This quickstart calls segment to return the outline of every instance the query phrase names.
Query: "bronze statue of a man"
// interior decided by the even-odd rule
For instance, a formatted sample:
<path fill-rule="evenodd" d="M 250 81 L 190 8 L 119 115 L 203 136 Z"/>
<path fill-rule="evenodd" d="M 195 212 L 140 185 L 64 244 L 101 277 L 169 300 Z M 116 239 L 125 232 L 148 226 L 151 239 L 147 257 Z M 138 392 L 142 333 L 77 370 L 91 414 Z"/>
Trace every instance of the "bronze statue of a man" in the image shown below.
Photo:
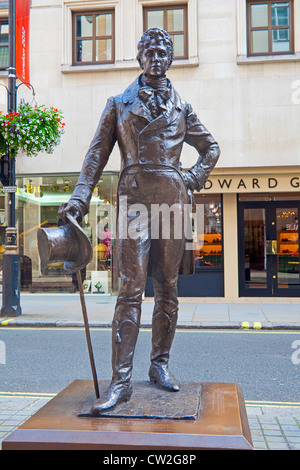
<path fill-rule="evenodd" d="M 162 29 L 153 28 L 145 32 L 138 45 L 138 60 L 143 72 L 126 90 L 123 94 L 109 99 L 101 118 L 93 140 L 85 158 L 80 176 L 69 202 L 60 208 L 59 215 L 65 222 L 67 211 L 79 220 L 88 212 L 91 196 L 116 142 L 119 146 L 121 157 L 121 168 L 118 189 L 118 200 L 126 197 L 128 207 L 136 203 L 143 204 L 147 209 L 149 228 L 153 204 L 166 204 L 170 207 L 174 205 L 181 210 L 189 203 L 189 193 L 202 188 L 220 156 L 219 146 L 197 117 L 191 106 L 181 99 L 166 76 L 173 59 L 173 47 L 170 35 Z M 152 277 L 155 296 L 155 302 L 152 325 L 152 348 L 149 375 L 151 381 L 167 391 L 176 392 L 181 387 L 168 368 L 169 355 L 176 328 L 178 310 L 177 283 L 180 268 L 191 252 L 184 255 L 185 237 L 174 236 L 174 226 L 168 238 L 160 236 L 153 238 L 150 230 L 141 230 L 141 236 L 118 238 L 118 267 L 121 283 L 120 292 L 117 299 L 112 329 L 112 377 L 109 389 L 93 404 L 92 413 L 96 416 L 131 398 L 132 391 L 131 378 L 134 352 L 139 330 L 142 298 L 148 274 Z M 198 151 L 198 160 L 192 168 L 181 172 L 180 155 L 184 141 Z M 134 217 L 129 210 L 126 216 L 129 223 Z"/>

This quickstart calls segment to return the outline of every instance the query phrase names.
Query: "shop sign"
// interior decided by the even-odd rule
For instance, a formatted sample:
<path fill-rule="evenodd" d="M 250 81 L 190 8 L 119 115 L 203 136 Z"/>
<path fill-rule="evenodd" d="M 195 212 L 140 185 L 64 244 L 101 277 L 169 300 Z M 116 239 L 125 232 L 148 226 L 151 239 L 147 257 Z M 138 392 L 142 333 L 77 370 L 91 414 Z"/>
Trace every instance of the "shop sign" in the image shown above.
<path fill-rule="evenodd" d="M 0 193 L 14 192 L 18 194 L 25 193 L 31 194 L 44 193 L 52 193 L 69 192 L 71 191 L 70 187 L 67 184 L 63 187 L 56 185 L 45 186 L 39 185 L 27 184 L 22 187 L 18 186 L 4 187 L 0 188 Z"/>
<path fill-rule="evenodd" d="M 3 193 L 16 193 L 17 189 L 17 187 L 15 186 L 4 186 L 1 188 Z"/>
<path fill-rule="evenodd" d="M 28 194 L 61 193 L 68 193 L 74 191 L 74 186 L 70 187 L 67 183 L 63 186 L 55 185 L 44 185 L 26 184 L 23 186 L 4 186 L 0 188 L 0 193 L 9 193 L 24 194 L 22 193 Z M 100 192 L 100 188 L 98 185 L 94 190 L 93 195 L 97 197 Z"/>
<path fill-rule="evenodd" d="M 265 192 L 300 191 L 300 176 L 297 176 L 289 174 L 283 174 L 274 176 L 262 175 L 255 176 L 251 175 L 244 175 L 246 176 L 236 175 L 226 176 L 220 175 L 211 175 L 209 179 L 206 182 L 204 188 L 200 191 L 203 193 L 240 193 Z"/>

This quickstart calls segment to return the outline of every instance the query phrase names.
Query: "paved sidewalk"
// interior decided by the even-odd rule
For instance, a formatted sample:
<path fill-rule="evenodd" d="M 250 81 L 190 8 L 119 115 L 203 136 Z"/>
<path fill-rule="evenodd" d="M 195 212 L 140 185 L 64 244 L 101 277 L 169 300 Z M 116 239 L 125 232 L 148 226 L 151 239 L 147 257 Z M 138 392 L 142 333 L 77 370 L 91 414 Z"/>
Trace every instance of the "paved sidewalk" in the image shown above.
<path fill-rule="evenodd" d="M 300 298 L 283 298 L 269 299 L 263 298 L 231 299 L 215 298 L 179 298 L 178 328 L 238 328 L 242 327 L 272 329 L 300 329 Z M 83 322 L 79 294 L 21 294 L 21 301 L 22 315 L 10 318 L 0 317 L 0 326 L 40 326 L 51 327 L 82 326 Z M 116 297 L 87 294 L 85 296 L 89 321 L 90 325 L 96 327 L 109 327 L 112 321 Z M 151 325 L 153 306 L 153 298 L 145 298 L 142 307 L 141 325 L 146 327 Z"/>
<path fill-rule="evenodd" d="M 272 406 L 255 402 L 246 402 L 246 407 L 253 443 L 254 450 L 300 450 L 300 406 Z M 55 395 L 47 394 L 6 394 L 0 391 L 0 448 L 2 448 L 2 440 L 50 400 Z"/>

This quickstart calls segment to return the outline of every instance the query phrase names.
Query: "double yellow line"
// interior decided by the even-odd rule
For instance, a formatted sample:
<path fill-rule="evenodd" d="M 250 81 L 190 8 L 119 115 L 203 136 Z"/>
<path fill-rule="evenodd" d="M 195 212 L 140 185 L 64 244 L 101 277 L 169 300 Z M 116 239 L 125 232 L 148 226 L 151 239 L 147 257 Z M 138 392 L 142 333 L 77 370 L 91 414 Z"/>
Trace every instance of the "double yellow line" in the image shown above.
<path fill-rule="evenodd" d="M 271 401 L 263 401 L 249 400 L 245 400 L 245 405 L 248 407 L 266 407 L 289 408 L 295 408 L 300 407 L 300 402 L 293 402 Z M 8 392 L 0 391 L 0 398 L 18 397 L 27 398 L 32 398 L 36 399 L 49 398 L 49 399 L 53 398 L 58 394 L 54 393 L 46 393 L 40 392 L 42 393 L 26 392 Z"/>
<path fill-rule="evenodd" d="M 291 402 L 271 401 L 259 401 L 249 400 L 245 400 L 245 405 L 249 407 L 270 407 L 285 408 L 292 407 L 290 408 L 295 408 L 300 407 L 300 402 Z"/>

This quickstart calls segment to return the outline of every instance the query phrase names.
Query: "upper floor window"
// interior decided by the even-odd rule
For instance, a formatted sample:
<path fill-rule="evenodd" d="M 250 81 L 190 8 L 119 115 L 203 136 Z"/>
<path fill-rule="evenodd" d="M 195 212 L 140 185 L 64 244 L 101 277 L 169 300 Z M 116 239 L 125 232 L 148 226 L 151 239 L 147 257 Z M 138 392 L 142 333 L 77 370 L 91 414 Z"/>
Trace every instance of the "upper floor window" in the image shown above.
<path fill-rule="evenodd" d="M 114 10 L 107 10 L 103 11 L 99 11 L 89 12 L 91 11 L 73 13 L 73 65 L 97 64 L 114 62 L 114 44 L 115 40 L 114 35 Z"/>
<path fill-rule="evenodd" d="M 262 1 L 257 1 L 247 0 L 247 30 L 248 56 L 259 55 L 290 54 L 294 52 L 294 48 L 293 11 L 293 1 L 278 1 L 276 2 L 268 0 Z"/>
<path fill-rule="evenodd" d="M 174 59 L 183 59 L 188 58 L 188 46 L 187 15 L 187 4 L 182 5 L 147 7 L 144 8 L 144 30 L 156 27 L 166 30 L 170 35 L 173 41 L 174 49 Z"/>
<path fill-rule="evenodd" d="M 9 30 L 8 19 L 0 19 L 0 69 L 5 69 L 8 67 L 9 63 L 9 34 L 8 36 Z"/>

